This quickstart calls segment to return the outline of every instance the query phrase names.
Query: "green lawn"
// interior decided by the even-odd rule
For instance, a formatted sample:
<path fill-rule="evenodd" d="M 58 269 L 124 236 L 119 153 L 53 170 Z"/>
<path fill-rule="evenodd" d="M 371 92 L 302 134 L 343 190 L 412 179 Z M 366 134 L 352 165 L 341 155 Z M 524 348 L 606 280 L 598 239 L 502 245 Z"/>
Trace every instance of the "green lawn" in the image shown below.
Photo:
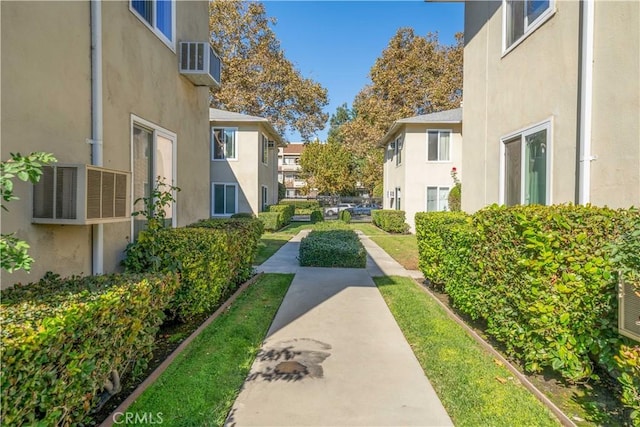
<path fill-rule="evenodd" d="M 374 279 L 383 296 L 416 356 L 456 426 L 556 426 L 560 423 L 532 394 L 512 377 L 511 373 L 473 340 L 459 325 L 449 318 L 442 308 L 411 279 L 396 277 L 380 277 Z"/>
<path fill-rule="evenodd" d="M 176 359 L 168 368 L 128 409 L 128 413 L 162 413 L 162 426 L 199 426 L 222 425 L 245 379 L 273 318 L 293 278 L 293 275 L 267 274 L 250 287 L 233 303 L 231 307 L 207 327 Z"/>
<path fill-rule="evenodd" d="M 391 234 L 384 231 L 371 224 L 366 224 L 352 224 L 352 227 L 361 231 L 368 236 L 386 252 L 399 263 L 408 270 L 418 270 L 418 266 L 419 256 L 416 236 L 412 234 Z"/>

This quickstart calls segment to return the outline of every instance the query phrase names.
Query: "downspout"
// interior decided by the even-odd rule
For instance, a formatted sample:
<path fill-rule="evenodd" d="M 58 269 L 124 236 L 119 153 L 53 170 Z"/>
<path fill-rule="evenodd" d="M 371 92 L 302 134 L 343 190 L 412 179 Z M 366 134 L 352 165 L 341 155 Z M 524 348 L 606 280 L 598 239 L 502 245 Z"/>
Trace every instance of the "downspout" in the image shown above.
<path fill-rule="evenodd" d="M 102 78 L 102 19 L 101 0 L 90 0 L 91 28 L 91 102 L 92 114 L 91 157 L 92 165 L 99 166 L 103 166 L 103 152 L 102 148 L 103 132 L 103 121 Z M 103 265 L 104 245 L 103 224 L 97 224 L 92 226 L 92 272 L 94 275 L 103 274 L 104 270 Z"/>
<path fill-rule="evenodd" d="M 580 25 L 581 29 L 580 40 L 580 49 L 581 56 L 579 98 L 580 111 L 579 134 L 579 165 L 578 188 L 578 204 L 585 205 L 590 203 L 591 183 L 591 161 L 595 159 L 592 155 L 591 151 L 592 129 L 593 83 L 594 28 L 594 0 L 582 0 L 580 4 Z"/>

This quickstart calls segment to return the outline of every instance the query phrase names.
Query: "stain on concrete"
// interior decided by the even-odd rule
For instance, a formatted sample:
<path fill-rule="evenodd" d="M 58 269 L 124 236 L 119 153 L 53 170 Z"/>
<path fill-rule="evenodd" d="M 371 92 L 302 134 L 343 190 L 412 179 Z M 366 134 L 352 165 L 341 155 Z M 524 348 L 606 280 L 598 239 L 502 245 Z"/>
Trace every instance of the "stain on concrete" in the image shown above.
<path fill-rule="evenodd" d="M 329 344 L 306 338 L 289 340 L 266 344 L 258 354 L 254 368 L 246 381 L 255 381 L 259 380 L 268 382 L 277 381 L 299 381 L 305 378 L 322 378 L 324 374 L 322 364 L 331 354 L 327 351 L 332 349 Z"/>

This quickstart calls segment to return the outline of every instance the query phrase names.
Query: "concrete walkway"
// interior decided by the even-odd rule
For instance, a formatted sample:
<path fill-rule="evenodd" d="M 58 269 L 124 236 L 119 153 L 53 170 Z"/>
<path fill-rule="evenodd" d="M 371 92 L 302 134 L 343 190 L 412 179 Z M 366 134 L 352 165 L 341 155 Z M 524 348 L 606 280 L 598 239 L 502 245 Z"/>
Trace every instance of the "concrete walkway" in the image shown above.
<path fill-rule="evenodd" d="M 452 423 L 375 285 L 371 277 L 383 275 L 412 275 L 364 235 L 360 236 L 369 254 L 366 269 L 299 267 L 297 258 L 300 239 L 309 232 L 302 231 L 260 267 L 258 271 L 271 272 L 297 273 L 272 324 L 258 356 L 227 420 L 227 426 L 451 426 Z"/>

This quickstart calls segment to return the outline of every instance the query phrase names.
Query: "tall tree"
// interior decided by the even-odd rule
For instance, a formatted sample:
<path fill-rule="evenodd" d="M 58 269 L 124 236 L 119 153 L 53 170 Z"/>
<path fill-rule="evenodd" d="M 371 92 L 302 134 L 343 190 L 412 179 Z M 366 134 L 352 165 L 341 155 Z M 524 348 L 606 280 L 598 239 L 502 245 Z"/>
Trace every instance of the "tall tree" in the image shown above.
<path fill-rule="evenodd" d="M 212 106 L 218 108 L 259 116 L 269 119 L 280 133 L 285 133 L 287 128 L 298 131 L 304 141 L 309 140 L 316 131 L 324 128 L 328 115 L 321 110 L 328 104 L 327 90 L 315 81 L 303 77 L 290 61 L 285 56 L 271 27 L 276 23 L 276 19 L 267 17 L 264 6 L 260 3 L 235 0 L 215 0 L 210 2 L 210 14 L 209 18 L 212 44 L 221 56 L 223 63 L 221 88 L 212 90 Z"/>
<path fill-rule="evenodd" d="M 349 109 L 347 103 L 343 103 L 342 105 L 338 106 L 335 113 L 331 115 L 329 122 L 329 129 L 327 139 L 328 142 L 342 142 L 342 136 L 340 133 L 340 129 L 342 125 L 352 120 L 355 116 L 353 110 Z"/>
<path fill-rule="evenodd" d="M 326 144 L 316 141 L 307 144 L 301 155 L 300 162 L 302 176 L 307 180 L 307 186 L 310 188 L 316 188 L 320 194 L 327 194 L 332 195 L 353 193 L 355 185 L 351 172 L 352 168 L 352 159 L 351 154 L 347 151 L 343 145 L 335 142 Z"/>
<path fill-rule="evenodd" d="M 354 101 L 352 119 L 341 125 L 337 131 L 344 145 L 353 153 L 357 160 L 356 177 L 363 185 L 372 191 L 373 187 L 382 181 L 383 150 L 376 146 L 393 122 L 401 118 L 430 113 L 458 107 L 462 98 L 462 55 L 463 45 L 462 34 L 456 34 L 456 44 L 452 46 L 440 45 L 436 34 L 428 34 L 425 38 L 415 34 L 411 28 L 401 28 L 392 38 L 386 48 L 370 70 L 371 83 L 367 85 L 359 92 Z"/>

